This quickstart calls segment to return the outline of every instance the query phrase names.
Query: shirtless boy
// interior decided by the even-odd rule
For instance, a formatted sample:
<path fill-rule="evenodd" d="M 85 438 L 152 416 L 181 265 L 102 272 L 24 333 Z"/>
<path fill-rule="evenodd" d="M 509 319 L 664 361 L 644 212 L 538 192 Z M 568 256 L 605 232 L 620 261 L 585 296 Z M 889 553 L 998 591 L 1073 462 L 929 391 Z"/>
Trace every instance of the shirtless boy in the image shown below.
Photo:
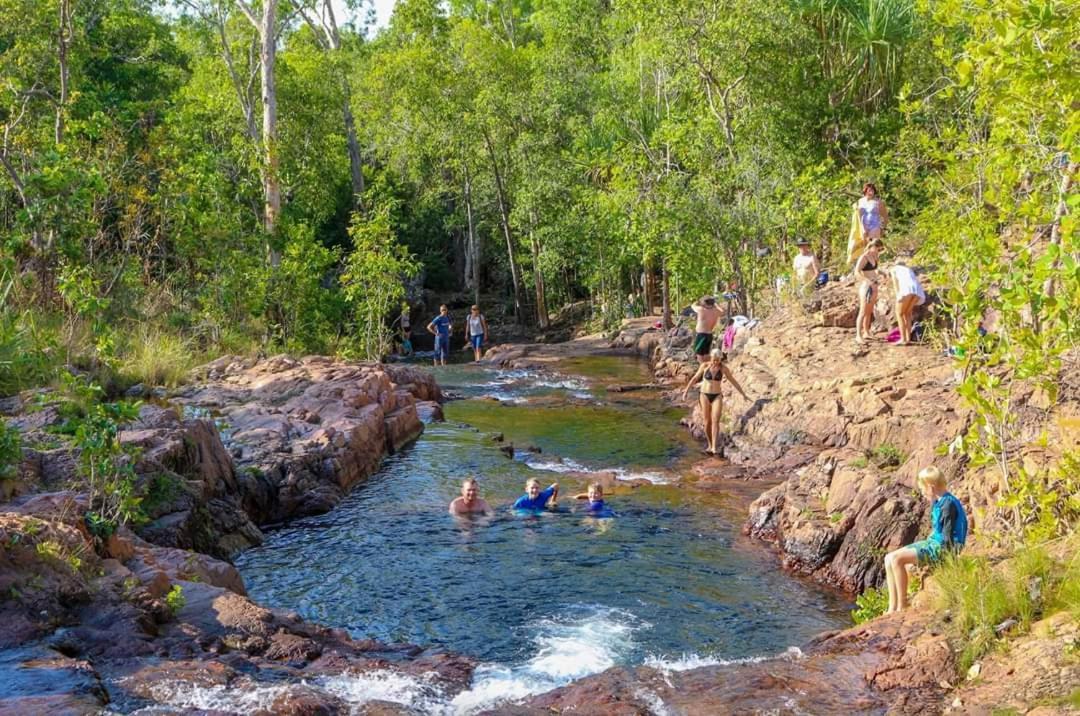
<path fill-rule="evenodd" d="M 697 315 L 696 332 L 693 344 L 693 350 L 699 363 L 703 363 L 707 361 L 711 350 L 713 337 L 713 330 L 723 315 L 723 311 L 716 305 L 716 299 L 712 296 L 705 296 L 699 302 L 695 302 L 691 307 Z"/>

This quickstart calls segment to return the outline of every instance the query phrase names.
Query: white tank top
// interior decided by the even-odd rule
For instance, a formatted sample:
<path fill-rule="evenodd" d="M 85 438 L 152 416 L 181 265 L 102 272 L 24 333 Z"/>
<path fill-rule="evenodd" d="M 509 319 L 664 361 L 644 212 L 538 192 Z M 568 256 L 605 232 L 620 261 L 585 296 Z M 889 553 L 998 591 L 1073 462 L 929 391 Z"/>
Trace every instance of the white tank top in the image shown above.
<path fill-rule="evenodd" d="M 470 336 L 483 335 L 484 332 L 483 327 L 483 318 L 482 314 L 475 316 L 469 314 L 467 321 Z"/>

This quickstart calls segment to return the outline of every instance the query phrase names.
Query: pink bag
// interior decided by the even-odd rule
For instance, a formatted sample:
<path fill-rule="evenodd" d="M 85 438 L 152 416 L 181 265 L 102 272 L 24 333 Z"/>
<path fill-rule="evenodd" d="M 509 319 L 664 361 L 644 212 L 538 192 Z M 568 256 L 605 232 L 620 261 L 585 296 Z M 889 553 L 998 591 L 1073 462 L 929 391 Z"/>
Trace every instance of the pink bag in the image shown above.
<path fill-rule="evenodd" d="M 887 335 L 886 340 L 891 343 L 895 343 L 899 341 L 901 337 L 901 333 L 899 328 L 895 328 Z"/>

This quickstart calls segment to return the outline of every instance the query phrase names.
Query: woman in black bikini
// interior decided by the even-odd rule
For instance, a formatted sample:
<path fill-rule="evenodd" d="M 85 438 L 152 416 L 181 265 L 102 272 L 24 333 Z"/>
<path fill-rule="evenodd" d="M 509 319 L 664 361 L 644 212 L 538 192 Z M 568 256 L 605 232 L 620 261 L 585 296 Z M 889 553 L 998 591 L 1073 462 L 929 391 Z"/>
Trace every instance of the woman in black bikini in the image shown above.
<path fill-rule="evenodd" d="M 719 349 L 712 349 L 709 362 L 702 364 L 684 389 L 683 398 L 687 398 L 689 390 L 697 383 L 701 382 L 699 398 L 708 446 L 705 452 L 709 454 L 718 454 L 717 443 L 723 410 L 723 400 L 721 392 L 722 379 L 726 377 L 744 399 L 749 400 L 740 385 L 734 378 L 725 361 L 725 354 Z"/>
<path fill-rule="evenodd" d="M 881 241 L 876 239 L 871 241 L 867 249 L 857 259 L 855 265 L 855 273 L 861 275 L 858 287 L 859 308 L 856 323 L 856 343 L 861 343 L 872 338 L 871 334 L 874 316 L 874 308 L 878 298 L 879 291 L 877 286 L 879 257 L 882 246 Z"/>

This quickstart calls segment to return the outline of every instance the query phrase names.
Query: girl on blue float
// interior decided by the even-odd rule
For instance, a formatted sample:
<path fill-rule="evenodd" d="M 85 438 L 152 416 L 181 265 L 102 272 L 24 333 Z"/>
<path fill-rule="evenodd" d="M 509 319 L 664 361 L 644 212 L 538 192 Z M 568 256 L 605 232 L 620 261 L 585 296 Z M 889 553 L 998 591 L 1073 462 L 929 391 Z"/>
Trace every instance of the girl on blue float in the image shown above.
<path fill-rule="evenodd" d="M 968 530 L 968 524 L 964 508 L 958 499 L 946 490 L 946 481 L 942 472 L 935 466 L 924 468 L 917 476 L 917 485 L 924 498 L 933 502 L 931 514 L 932 531 L 930 536 L 889 553 L 885 558 L 886 579 L 889 593 L 889 604 L 888 613 L 899 611 L 907 607 L 908 574 L 907 567 L 916 564 L 925 565 L 937 563 L 949 552 L 958 552 L 964 545 Z"/>

